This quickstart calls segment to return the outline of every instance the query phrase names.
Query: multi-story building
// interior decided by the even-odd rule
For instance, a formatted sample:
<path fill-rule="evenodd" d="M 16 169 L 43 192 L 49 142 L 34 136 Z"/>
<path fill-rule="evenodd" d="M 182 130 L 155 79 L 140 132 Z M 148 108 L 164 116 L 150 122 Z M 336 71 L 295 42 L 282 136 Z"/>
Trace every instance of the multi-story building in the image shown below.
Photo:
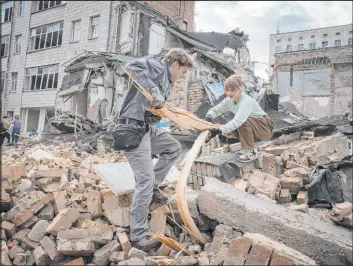
<path fill-rule="evenodd" d="M 47 120 L 54 115 L 54 108 L 62 98 L 56 96 L 61 85 L 66 62 L 85 51 L 101 51 L 116 52 L 131 56 L 139 56 L 158 53 L 165 45 L 166 40 L 165 29 L 146 20 L 143 16 L 147 11 L 135 12 L 137 6 L 144 6 L 163 7 L 163 11 L 176 18 L 176 22 L 183 23 L 184 20 L 193 27 L 194 0 L 184 4 L 184 10 L 175 10 L 173 6 L 154 3 L 159 1 L 133 1 L 129 2 L 121 1 L 6 1 L 1 4 L 1 84 L 2 114 L 11 116 L 20 115 L 23 127 L 22 131 L 42 130 Z M 71 110 L 71 101 L 60 104 L 61 110 Z M 144 50 L 135 42 L 141 38 L 141 42 L 147 42 L 147 49 L 143 46 Z M 147 27 L 148 34 L 145 29 L 144 36 L 139 35 L 138 28 Z M 136 7 L 130 8 L 133 3 Z M 190 30 L 187 26 L 184 30 Z M 183 12 L 183 16 L 179 15 Z"/>
<path fill-rule="evenodd" d="M 313 50 L 322 48 L 333 47 L 337 47 L 349 45 L 353 44 L 352 24 L 345 25 L 329 27 L 313 29 L 291 32 L 272 34 L 270 36 L 270 40 L 269 63 L 270 67 L 269 76 L 271 76 L 273 72 L 273 68 L 275 61 L 275 54 L 282 53 L 298 51 Z"/>

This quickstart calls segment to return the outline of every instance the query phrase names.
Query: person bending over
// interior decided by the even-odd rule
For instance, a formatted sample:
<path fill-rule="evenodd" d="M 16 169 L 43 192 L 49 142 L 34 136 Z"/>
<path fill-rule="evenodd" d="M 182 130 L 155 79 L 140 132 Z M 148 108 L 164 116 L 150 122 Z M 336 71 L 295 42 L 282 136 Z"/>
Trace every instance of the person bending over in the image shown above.
<path fill-rule="evenodd" d="M 213 119 L 227 112 L 230 112 L 234 114 L 234 118 L 226 124 L 217 129 L 210 130 L 207 142 L 217 135 L 223 135 L 228 138 L 238 138 L 241 144 L 243 151 L 238 160 L 242 162 L 248 162 L 257 158 L 257 152 L 255 148 L 255 142 L 260 141 L 270 140 L 273 134 L 273 122 L 260 106 L 256 100 L 243 92 L 244 84 L 241 76 L 233 75 L 226 79 L 224 86 L 227 97 L 217 105 L 212 108 L 207 112 L 205 120 L 213 123 Z"/>

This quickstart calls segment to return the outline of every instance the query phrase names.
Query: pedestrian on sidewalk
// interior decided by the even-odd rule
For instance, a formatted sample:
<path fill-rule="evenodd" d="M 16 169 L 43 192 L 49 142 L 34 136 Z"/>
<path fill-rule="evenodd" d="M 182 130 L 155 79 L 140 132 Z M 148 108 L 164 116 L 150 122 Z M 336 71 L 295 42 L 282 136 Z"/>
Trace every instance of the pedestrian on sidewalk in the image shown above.
<path fill-rule="evenodd" d="M 168 198 L 161 193 L 158 186 L 163 182 L 171 168 L 179 156 L 182 150 L 181 144 L 167 132 L 161 128 L 154 127 L 162 119 L 146 110 L 152 108 L 158 109 L 162 108 L 171 93 L 172 85 L 190 69 L 194 67 L 194 60 L 187 52 L 181 49 L 174 48 L 167 53 L 162 61 L 155 59 L 140 59 L 130 63 L 126 66 L 126 70 L 133 78 L 137 82 L 145 88 L 152 96 L 153 100 L 150 103 L 141 92 L 137 89 L 136 85 L 132 82 L 122 105 L 118 121 L 118 125 L 113 134 L 114 142 L 114 148 L 125 150 L 125 155 L 133 171 L 136 185 L 134 192 L 130 214 L 130 227 L 131 239 L 133 246 L 146 251 L 156 247 L 160 244 L 157 240 L 153 238 L 149 230 L 148 220 L 149 208 L 152 201 L 163 204 L 167 202 Z M 155 154 L 160 156 L 154 168 L 152 158 Z"/>
<path fill-rule="evenodd" d="M 238 160 L 242 162 L 250 162 L 258 157 L 257 151 L 255 147 L 255 142 L 260 141 L 270 140 L 273 134 L 273 122 L 271 119 L 260 106 L 255 99 L 243 92 L 244 86 L 242 76 L 232 75 L 225 81 L 224 86 L 227 97 L 220 103 L 209 110 L 206 115 L 206 121 L 212 122 L 213 119 L 227 112 L 230 112 L 234 114 L 234 118 L 226 124 L 217 129 L 210 130 L 207 142 L 214 137 L 218 135 L 223 135 L 228 138 L 238 138 L 241 144 L 243 151 Z"/>
<path fill-rule="evenodd" d="M 11 119 L 7 116 L 3 116 L 3 126 L 4 130 L 5 130 L 3 134 L 5 136 L 3 137 L 7 139 L 7 144 L 10 144 L 11 142 L 11 136 L 9 130 L 10 132 L 10 128 L 12 123 Z M 2 139 L 2 144 L 4 140 L 5 139 Z"/>
<path fill-rule="evenodd" d="M 17 115 L 15 115 L 14 120 L 12 123 L 13 127 L 12 128 L 12 143 L 15 145 L 17 145 L 19 140 L 19 137 L 21 129 L 21 122 L 19 120 L 19 116 Z"/>

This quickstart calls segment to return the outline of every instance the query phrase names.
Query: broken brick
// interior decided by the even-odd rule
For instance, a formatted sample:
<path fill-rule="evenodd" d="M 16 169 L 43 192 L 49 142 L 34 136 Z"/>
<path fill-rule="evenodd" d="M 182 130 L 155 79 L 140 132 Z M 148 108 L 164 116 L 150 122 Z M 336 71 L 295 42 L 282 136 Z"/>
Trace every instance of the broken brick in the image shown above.
<path fill-rule="evenodd" d="M 122 247 L 122 250 L 128 253 L 131 249 L 131 245 L 126 233 L 117 233 L 117 237 Z"/>
<path fill-rule="evenodd" d="M 133 258 L 134 257 L 143 259 L 144 258 L 148 255 L 147 253 L 143 251 L 136 248 L 132 247 L 129 252 L 128 254 L 129 258 Z"/>
<path fill-rule="evenodd" d="M 23 253 L 25 252 L 22 248 L 18 246 L 15 246 L 11 248 L 8 253 L 8 256 L 13 260 L 18 253 Z"/>
<path fill-rule="evenodd" d="M 258 243 L 253 243 L 250 253 L 247 255 L 246 260 L 244 265 L 268 265 L 272 253 L 272 249 L 269 248 Z"/>
<path fill-rule="evenodd" d="M 63 210 L 64 209 L 65 209 L 69 202 L 67 198 L 67 196 L 66 191 L 59 191 L 57 192 L 53 192 L 54 202 L 54 208 L 55 214 L 57 214 Z"/>
<path fill-rule="evenodd" d="M 244 191 L 246 190 L 248 183 L 249 182 L 243 179 L 237 179 L 231 183 L 233 184 L 232 185 L 237 188 Z"/>
<path fill-rule="evenodd" d="M 63 258 L 63 255 L 59 253 L 58 252 L 57 250 L 55 241 L 47 236 L 45 236 L 40 242 L 41 245 L 52 261 L 56 263 L 60 262 Z"/>
<path fill-rule="evenodd" d="M 225 241 L 229 241 L 228 242 L 233 238 L 233 229 L 230 227 L 222 224 L 218 224 L 220 225 L 217 225 L 214 233 L 214 237 L 211 244 L 211 250 L 216 253 L 218 253 L 221 247 Z"/>
<path fill-rule="evenodd" d="M 79 215 L 79 210 L 75 208 L 69 208 L 62 210 L 54 219 L 49 225 L 46 230 L 46 232 L 56 236 L 59 231 L 61 231 L 70 228 L 74 222 L 78 219 Z"/>
<path fill-rule="evenodd" d="M 37 265 L 48 265 L 51 261 L 48 255 L 44 250 L 42 247 L 43 246 L 39 246 L 34 249 L 33 254 L 36 264 Z"/>
<path fill-rule="evenodd" d="M 277 171 L 275 155 L 274 154 L 264 153 L 263 156 L 263 172 L 267 173 L 273 176 L 277 176 Z"/>
<path fill-rule="evenodd" d="M 165 205 L 162 206 L 151 212 L 150 229 L 150 231 L 154 234 L 164 234 L 166 226 L 166 214 L 170 212 L 169 208 Z"/>
<path fill-rule="evenodd" d="M 7 221 L 2 221 L 1 226 L 1 228 L 5 230 L 8 236 L 12 236 L 15 232 L 15 224 L 11 223 Z"/>
<path fill-rule="evenodd" d="M 92 215 L 93 217 L 97 217 L 102 215 L 102 207 L 101 196 L 99 191 L 91 191 L 87 193 L 87 206 L 88 210 Z"/>
<path fill-rule="evenodd" d="M 256 171 L 253 171 L 249 178 L 248 183 L 248 187 L 247 189 L 249 193 L 253 194 L 260 193 L 265 195 L 272 199 L 275 199 L 275 196 L 280 180 L 274 176 L 270 175 L 270 174 L 258 171 L 254 170 Z"/>
<path fill-rule="evenodd" d="M 300 204 L 300 205 L 293 206 L 291 207 L 292 209 L 306 213 L 310 212 L 309 211 L 308 205 L 304 204 Z"/>
<path fill-rule="evenodd" d="M 78 258 L 69 262 L 65 264 L 63 265 L 65 266 L 81 266 L 86 264 L 84 262 L 81 256 L 80 258 Z"/>
<path fill-rule="evenodd" d="M 331 216 L 339 221 L 342 221 L 344 217 L 352 212 L 352 203 L 348 202 L 343 202 L 345 203 L 336 204 L 332 210 L 330 212 L 330 216 Z"/>
<path fill-rule="evenodd" d="M 224 262 L 224 265 L 243 265 L 245 261 L 246 256 L 248 253 L 250 249 L 252 240 L 246 237 L 242 237 L 242 238 L 232 240 L 229 245 L 227 256 Z"/>
<path fill-rule="evenodd" d="M 298 177 L 281 177 L 280 182 L 281 188 L 284 189 L 289 189 L 290 193 L 296 195 L 299 191 L 299 190 L 302 184 L 302 179 Z"/>
<path fill-rule="evenodd" d="M 109 261 L 116 263 L 118 263 L 122 261 L 124 261 L 128 259 L 128 253 L 124 251 L 120 251 L 116 252 L 112 252 L 110 256 L 109 257 Z"/>
<path fill-rule="evenodd" d="M 102 265 L 104 266 L 108 264 L 110 255 L 113 252 L 115 252 L 121 248 L 120 244 L 116 241 L 118 240 L 114 240 L 99 249 L 94 253 L 93 262 L 94 263 L 97 265 Z"/>
<path fill-rule="evenodd" d="M 46 232 L 46 228 L 49 226 L 49 222 L 45 220 L 41 220 L 37 222 L 27 236 L 29 236 L 27 237 L 33 241 L 38 242 L 39 242 L 42 240 L 45 235 Z"/>
<path fill-rule="evenodd" d="M 282 154 L 282 153 L 288 149 L 288 146 L 272 146 L 274 147 L 269 147 L 265 148 L 264 152 L 265 151 L 267 153 L 272 154 L 277 156 Z"/>
<path fill-rule="evenodd" d="M 65 255 L 84 256 L 90 256 L 95 252 L 95 248 L 94 243 L 91 239 L 87 238 L 83 238 L 85 239 L 74 239 L 70 240 L 60 239 L 57 240 L 57 251 Z"/>
<path fill-rule="evenodd" d="M 171 248 L 163 244 L 158 248 L 158 249 L 156 253 L 158 257 L 159 256 L 169 256 L 170 252 L 171 252 Z"/>
<path fill-rule="evenodd" d="M 122 206 L 119 204 L 119 200 L 118 196 L 114 195 L 106 195 L 104 198 L 103 209 L 104 207 L 104 214 L 112 224 L 122 227 L 126 227 L 130 226 L 130 206 Z"/>
<path fill-rule="evenodd" d="M 280 194 L 278 200 L 278 201 L 280 204 L 289 203 L 291 202 L 291 194 L 289 190 L 290 189 L 281 189 Z"/>
<path fill-rule="evenodd" d="M 298 205 L 303 204 L 307 204 L 308 202 L 308 192 L 306 191 L 299 191 L 298 195 L 297 196 L 297 201 Z"/>
<path fill-rule="evenodd" d="M 290 258 L 286 256 L 282 255 L 281 255 L 276 251 L 275 250 L 271 261 L 271 266 L 293 266 L 295 265 L 294 261 Z"/>

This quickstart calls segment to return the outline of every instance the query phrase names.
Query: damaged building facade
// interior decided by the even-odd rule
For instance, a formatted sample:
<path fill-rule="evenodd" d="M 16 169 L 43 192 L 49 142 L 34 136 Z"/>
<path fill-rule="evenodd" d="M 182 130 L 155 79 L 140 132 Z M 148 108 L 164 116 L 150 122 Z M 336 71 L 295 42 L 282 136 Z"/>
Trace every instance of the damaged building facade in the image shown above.
<path fill-rule="evenodd" d="M 280 94 L 280 101 L 288 101 L 294 104 L 299 111 L 304 115 L 310 118 L 320 118 L 331 115 L 343 115 L 352 112 L 352 46 L 343 46 L 341 47 L 332 47 L 313 50 L 289 52 L 276 54 L 275 69 L 274 91 Z"/>
<path fill-rule="evenodd" d="M 116 52 L 131 56 L 139 56 L 157 53 L 169 43 L 175 46 L 175 41 L 167 39 L 165 27 L 167 20 L 174 24 L 168 17 L 148 5 L 162 10 L 160 6 L 149 1 L 133 1 L 129 2 L 119 1 L 92 2 L 76 1 L 7 1 L 1 4 L 5 15 L 1 22 L 2 59 L 1 66 L 1 83 L 2 113 L 9 116 L 20 115 L 22 122 L 22 131 L 26 132 L 35 131 L 41 132 L 48 119 L 54 116 L 56 111 L 67 111 L 71 110 L 72 101 L 63 102 L 61 97 L 57 97 L 58 90 L 61 86 L 67 61 L 80 55 L 84 51 L 101 51 Z M 193 27 L 193 10 L 194 2 L 188 2 L 186 14 L 182 8 L 178 10 L 169 5 L 168 13 L 172 18 L 176 18 L 177 23 L 182 22 L 184 14 L 187 22 Z M 163 5 L 163 11 L 167 9 L 168 5 Z M 155 18 L 152 22 L 151 17 Z"/>

